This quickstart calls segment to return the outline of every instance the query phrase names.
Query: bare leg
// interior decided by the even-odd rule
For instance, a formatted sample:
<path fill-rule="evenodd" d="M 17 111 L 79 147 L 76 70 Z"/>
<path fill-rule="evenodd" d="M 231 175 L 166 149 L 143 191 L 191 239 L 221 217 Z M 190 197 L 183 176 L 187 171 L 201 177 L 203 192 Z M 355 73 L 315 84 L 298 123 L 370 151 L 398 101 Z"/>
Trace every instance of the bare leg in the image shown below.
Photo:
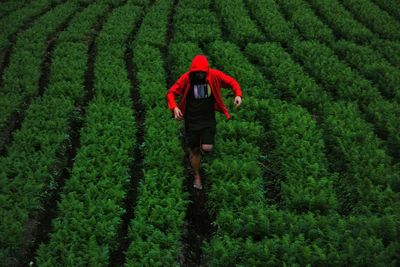
<path fill-rule="evenodd" d="M 194 173 L 194 184 L 196 188 L 201 189 L 202 187 L 200 172 L 201 154 L 200 150 L 199 148 L 195 148 L 190 150 L 190 159 L 191 165 L 193 169 Z"/>

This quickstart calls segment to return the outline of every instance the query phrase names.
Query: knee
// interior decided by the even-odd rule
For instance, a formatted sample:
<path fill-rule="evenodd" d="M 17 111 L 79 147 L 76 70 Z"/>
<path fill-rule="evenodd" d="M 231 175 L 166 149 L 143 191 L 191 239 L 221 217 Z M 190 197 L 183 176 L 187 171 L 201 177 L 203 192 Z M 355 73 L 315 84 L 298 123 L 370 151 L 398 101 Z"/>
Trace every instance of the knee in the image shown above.
<path fill-rule="evenodd" d="M 213 148 L 213 145 L 209 144 L 202 144 L 201 149 L 204 154 L 208 154 L 212 152 Z"/>

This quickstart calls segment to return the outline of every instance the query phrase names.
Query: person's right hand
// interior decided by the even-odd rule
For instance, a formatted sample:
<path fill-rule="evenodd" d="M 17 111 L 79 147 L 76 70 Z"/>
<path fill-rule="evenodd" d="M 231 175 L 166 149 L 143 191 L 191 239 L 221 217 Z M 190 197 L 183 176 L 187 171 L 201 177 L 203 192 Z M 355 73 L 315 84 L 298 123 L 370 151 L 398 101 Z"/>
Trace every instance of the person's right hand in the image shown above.
<path fill-rule="evenodd" d="M 174 115 L 175 119 L 180 120 L 184 119 L 183 118 L 183 115 L 181 111 L 178 107 L 175 107 L 174 110 Z"/>

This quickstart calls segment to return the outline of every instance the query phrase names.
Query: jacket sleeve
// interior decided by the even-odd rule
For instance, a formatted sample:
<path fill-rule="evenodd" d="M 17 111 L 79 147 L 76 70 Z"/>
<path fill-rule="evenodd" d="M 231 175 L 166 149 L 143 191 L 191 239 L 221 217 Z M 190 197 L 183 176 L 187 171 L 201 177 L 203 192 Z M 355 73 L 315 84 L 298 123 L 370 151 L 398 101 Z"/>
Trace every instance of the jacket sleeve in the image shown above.
<path fill-rule="evenodd" d="M 185 74 L 183 74 L 175 83 L 175 84 L 171 86 L 166 95 L 168 106 L 169 109 L 172 110 L 177 106 L 175 99 L 175 97 L 182 94 L 185 84 L 184 79 L 185 81 Z"/>
<path fill-rule="evenodd" d="M 216 70 L 217 74 L 220 79 L 221 83 L 221 87 L 225 88 L 227 87 L 231 87 L 236 97 L 237 96 L 241 96 L 242 98 L 242 92 L 240 86 L 236 80 L 232 77 L 222 72 L 223 71 Z"/>

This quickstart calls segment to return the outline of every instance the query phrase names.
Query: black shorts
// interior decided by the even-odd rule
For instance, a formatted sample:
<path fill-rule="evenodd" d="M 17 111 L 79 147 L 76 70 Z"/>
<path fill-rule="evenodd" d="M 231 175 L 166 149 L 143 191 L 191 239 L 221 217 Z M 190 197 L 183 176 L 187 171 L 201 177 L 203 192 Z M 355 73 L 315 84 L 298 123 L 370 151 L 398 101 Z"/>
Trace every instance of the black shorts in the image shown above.
<path fill-rule="evenodd" d="M 214 145 L 215 139 L 216 128 L 215 126 L 211 126 L 200 130 L 197 130 L 185 129 L 186 139 L 187 146 L 192 149 L 192 148 L 199 147 L 203 144 L 209 144 Z"/>

